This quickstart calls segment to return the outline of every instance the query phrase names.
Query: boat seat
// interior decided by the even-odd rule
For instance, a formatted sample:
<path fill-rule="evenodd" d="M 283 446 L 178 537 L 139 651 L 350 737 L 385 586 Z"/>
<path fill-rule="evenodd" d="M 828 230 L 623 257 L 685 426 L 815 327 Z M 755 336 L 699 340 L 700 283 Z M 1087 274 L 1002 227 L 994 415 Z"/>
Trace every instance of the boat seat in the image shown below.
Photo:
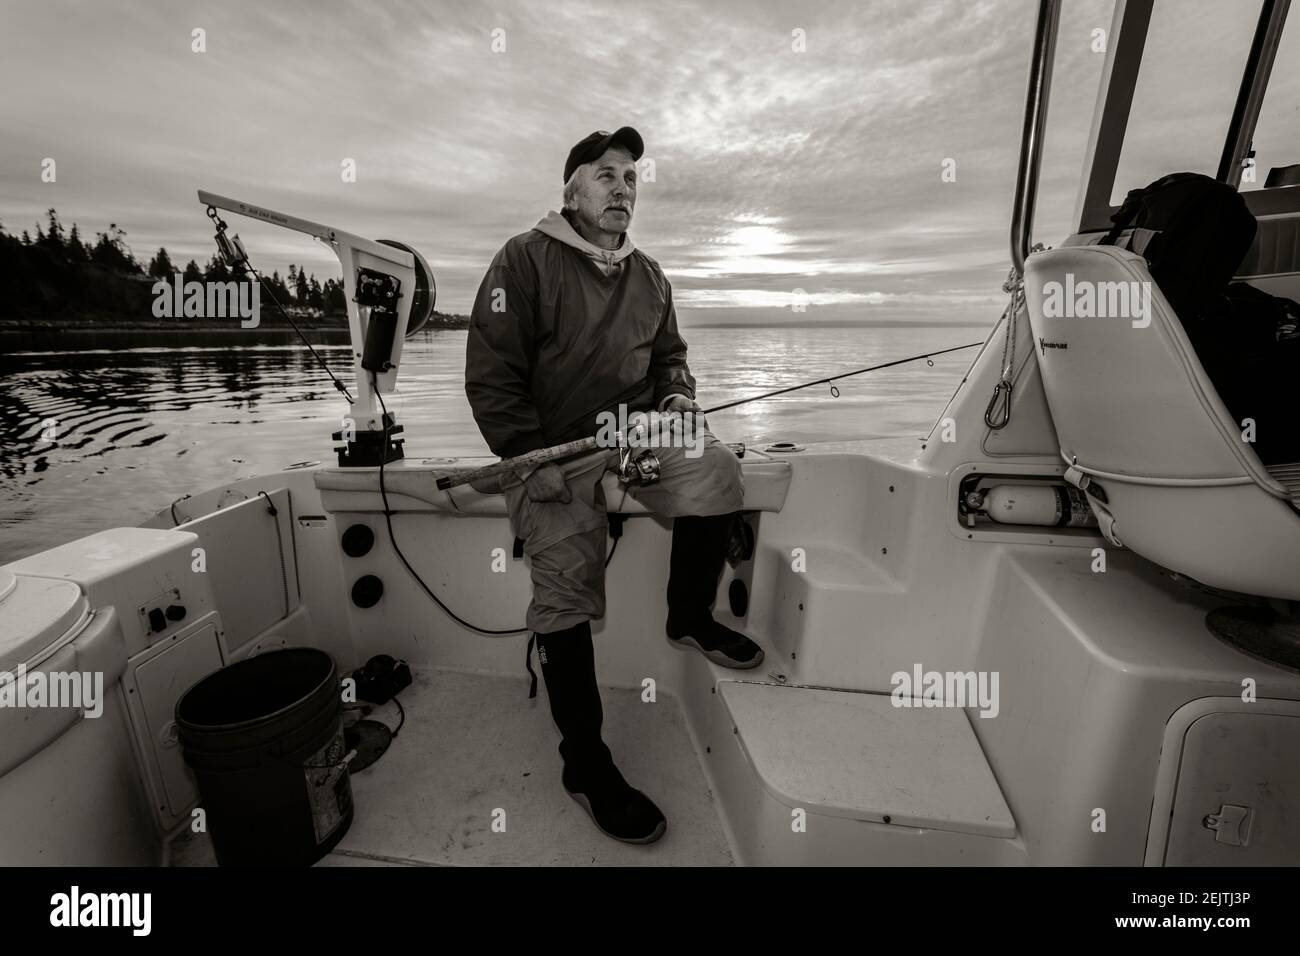
<path fill-rule="evenodd" d="M 393 511 L 430 511 L 471 516 L 506 516 L 506 498 L 495 481 L 478 482 L 444 491 L 436 489 L 436 478 L 450 473 L 494 463 L 497 459 L 471 460 L 461 459 L 442 462 L 406 460 L 385 466 L 384 489 Z M 322 506 L 329 512 L 383 512 L 378 469 L 328 467 L 315 472 L 314 481 L 321 494 Z M 780 511 L 784 504 L 792 476 L 792 463 L 749 450 L 740 461 L 745 488 L 743 509 L 747 511 Z M 608 472 L 603 479 L 606 501 L 611 512 L 633 515 L 650 513 L 646 507 L 625 492 L 614 473 Z"/>
<path fill-rule="evenodd" d="M 1160 565 L 1214 587 L 1274 598 L 1300 600 L 1300 516 L 1295 507 L 1300 465 L 1276 466 L 1276 477 L 1264 467 L 1223 404 L 1195 354 L 1181 324 L 1139 255 L 1113 246 L 1077 246 L 1045 251 L 1031 256 L 1026 262 L 1025 291 L 1036 356 L 1069 480 L 1085 491 L 1108 539 Z M 1134 317 L 1081 317 L 1071 314 L 1047 316 L 1043 304 L 1053 282 L 1078 290 L 1091 283 L 1097 303 L 1118 287 L 1101 283 L 1145 283 L 1150 290 L 1149 325 Z"/>
<path fill-rule="evenodd" d="M 1300 463 L 1267 465 L 1267 472 L 1287 490 L 1288 496 L 1293 504 L 1300 508 Z"/>

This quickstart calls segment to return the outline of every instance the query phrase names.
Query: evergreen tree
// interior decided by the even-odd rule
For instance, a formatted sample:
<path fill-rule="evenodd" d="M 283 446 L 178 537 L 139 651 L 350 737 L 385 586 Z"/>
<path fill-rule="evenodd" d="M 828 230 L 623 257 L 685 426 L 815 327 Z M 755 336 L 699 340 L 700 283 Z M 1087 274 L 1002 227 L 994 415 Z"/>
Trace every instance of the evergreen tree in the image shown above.
<path fill-rule="evenodd" d="M 89 260 L 89 250 L 85 243 L 81 240 L 77 224 L 74 222 L 68 235 L 65 251 L 69 259 L 76 264 L 81 264 Z"/>
<path fill-rule="evenodd" d="M 265 313 L 278 318 L 280 313 L 275 304 L 277 301 L 282 307 L 290 303 L 290 294 L 284 280 L 276 270 L 272 274 L 270 278 L 265 280 L 261 296 L 261 305 Z"/>
<path fill-rule="evenodd" d="M 346 313 L 346 298 L 343 283 L 332 278 L 326 280 L 324 288 L 325 314 L 334 315 Z"/>
<path fill-rule="evenodd" d="M 300 306 L 304 306 L 308 305 L 308 299 L 310 290 L 310 286 L 307 277 L 305 268 L 299 270 L 296 278 L 294 291 L 296 303 Z"/>
<path fill-rule="evenodd" d="M 134 258 L 125 242 L 126 233 L 114 223 L 110 223 L 109 230 L 104 233 L 98 233 L 96 242 L 91 252 L 92 261 L 113 271 L 132 273 L 139 273 L 143 270 Z"/>
<path fill-rule="evenodd" d="M 310 281 L 310 288 L 308 298 L 308 303 L 311 308 L 319 312 L 324 312 L 324 295 L 322 286 L 313 274 Z"/>
<path fill-rule="evenodd" d="M 22 245 L 27 246 L 32 246 L 32 240 L 30 236 L 28 231 L 24 229 L 21 237 L 21 241 Z"/>
<path fill-rule="evenodd" d="M 47 210 L 49 228 L 40 243 L 54 253 L 62 255 L 64 251 L 64 234 L 55 209 L 52 207 Z"/>
<path fill-rule="evenodd" d="M 230 271 L 223 258 L 214 254 L 211 258 L 205 271 L 205 278 L 210 281 L 219 281 L 223 282 L 228 281 L 231 277 Z"/>
<path fill-rule="evenodd" d="M 137 274 L 143 273 L 143 268 L 136 260 L 126 241 L 127 233 L 114 223 L 110 223 L 110 231 L 113 243 L 117 248 L 121 256 L 121 267 L 125 271 Z"/>
<path fill-rule="evenodd" d="M 183 273 L 183 281 L 187 283 L 191 281 L 202 281 L 203 277 L 203 273 L 195 260 L 191 259 L 184 268 Z"/>
<path fill-rule="evenodd" d="M 148 268 L 148 275 L 157 278 L 170 278 L 176 269 L 165 248 L 160 246 L 157 252 L 150 262 Z"/>

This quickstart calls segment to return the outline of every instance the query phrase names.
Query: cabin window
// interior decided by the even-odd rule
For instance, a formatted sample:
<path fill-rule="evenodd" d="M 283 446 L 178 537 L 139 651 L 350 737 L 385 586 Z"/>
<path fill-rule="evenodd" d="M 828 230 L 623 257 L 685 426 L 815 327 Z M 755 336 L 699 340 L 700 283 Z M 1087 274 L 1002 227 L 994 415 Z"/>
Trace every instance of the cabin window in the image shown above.
<path fill-rule="evenodd" d="M 1252 148 L 1256 151 L 1253 177 L 1249 171 L 1244 174 L 1239 188 L 1243 191 L 1263 189 L 1271 168 L 1300 164 L 1300 27 L 1294 10 L 1283 29 L 1252 141 Z"/>
<path fill-rule="evenodd" d="M 1259 0 L 1226 4 L 1207 0 L 1182 0 L 1154 5 L 1110 204 L 1120 205 L 1127 193 L 1171 172 L 1190 171 L 1215 177 L 1262 4 Z M 1294 144 L 1297 119 L 1293 81 L 1286 120 Z M 1267 172 L 1261 139 L 1257 138 L 1260 186 Z M 1275 79 L 1286 58 L 1285 42 L 1274 68 Z M 1270 86 L 1268 99 L 1282 100 Z M 1292 63 L 1290 70 L 1294 82 L 1296 70 Z M 1289 152 L 1280 142 L 1276 150 Z"/>

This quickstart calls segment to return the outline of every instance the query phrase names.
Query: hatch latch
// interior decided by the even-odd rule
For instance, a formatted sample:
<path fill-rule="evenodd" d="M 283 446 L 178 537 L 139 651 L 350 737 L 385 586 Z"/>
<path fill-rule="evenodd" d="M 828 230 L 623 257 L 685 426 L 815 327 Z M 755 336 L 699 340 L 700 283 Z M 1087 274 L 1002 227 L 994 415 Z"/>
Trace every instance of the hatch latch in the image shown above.
<path fill-rule="evenodd" d="M 1253 808 L 1234 805 L 1223 805 L 1217 813 L 1209 814 L 1203 819 L 1203 825 L 1216 833 L 1216 842 L 1236 846 L 1248 847 L 1253 821 Z"/>

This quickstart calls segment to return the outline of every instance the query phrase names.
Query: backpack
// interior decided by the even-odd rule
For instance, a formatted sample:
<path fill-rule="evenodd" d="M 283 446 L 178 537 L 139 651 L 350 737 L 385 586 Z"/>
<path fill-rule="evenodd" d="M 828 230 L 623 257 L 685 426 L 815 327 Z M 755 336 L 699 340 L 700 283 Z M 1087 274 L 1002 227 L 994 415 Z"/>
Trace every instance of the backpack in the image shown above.
<path fill-rule="evenodd" d="M 1119 245 L 1145 257 L 1153 278 L 1179 318 L 1202 365 L 1232 417 L 1240 423 L 1250 418 L 1256 425 L 1253 448 L 1264 465 L 1300 462 L 1300 419 L 1293 412 L 1296 370 L 1300 368 L 1300 306 L 1288 299 L 1272 296 L 1250 285 L 1231 281 L 1254 242 L 1258 224 L 1236 189 L 1205 175 L 1184 172 L 1168 175 L 1130 193 L 1111 219 L 1113 226 L 1100 243 Z M 1127 228 L 1132 234 L 1120 240 Z"/>
<path fill-rule="evenodd" d="M 1120 245 L 1146 257 L 1153 278 L 1173 308 L 1195 344 L 1199 344 L 1198 326 L 1224 318 L 1230 311 L 1225 291 L 1254 242 L 1258 224 L 1236 189 L 1203 174 L 1181 172 L 1165 176 L 1144 187 L 1130 191 L 1112 219 L 1113 226 L 1099 244 Z M 1134 229 L 1127 242 L 1120 243 L 1121 234 L 1128 228 Z"/>
<path fill-rule="evenodd" d="M 1289 298 L 1271 295 L 1245 282 L 1233 282 L 1226 290 L 1229 311 L 1225 325 L 1236 332 L 1241 342 L 1240 348 L 1252 353 L 1267 352 L 1277 348 L 1278 344 L 1300 338 L 1300 304 Z"/>

